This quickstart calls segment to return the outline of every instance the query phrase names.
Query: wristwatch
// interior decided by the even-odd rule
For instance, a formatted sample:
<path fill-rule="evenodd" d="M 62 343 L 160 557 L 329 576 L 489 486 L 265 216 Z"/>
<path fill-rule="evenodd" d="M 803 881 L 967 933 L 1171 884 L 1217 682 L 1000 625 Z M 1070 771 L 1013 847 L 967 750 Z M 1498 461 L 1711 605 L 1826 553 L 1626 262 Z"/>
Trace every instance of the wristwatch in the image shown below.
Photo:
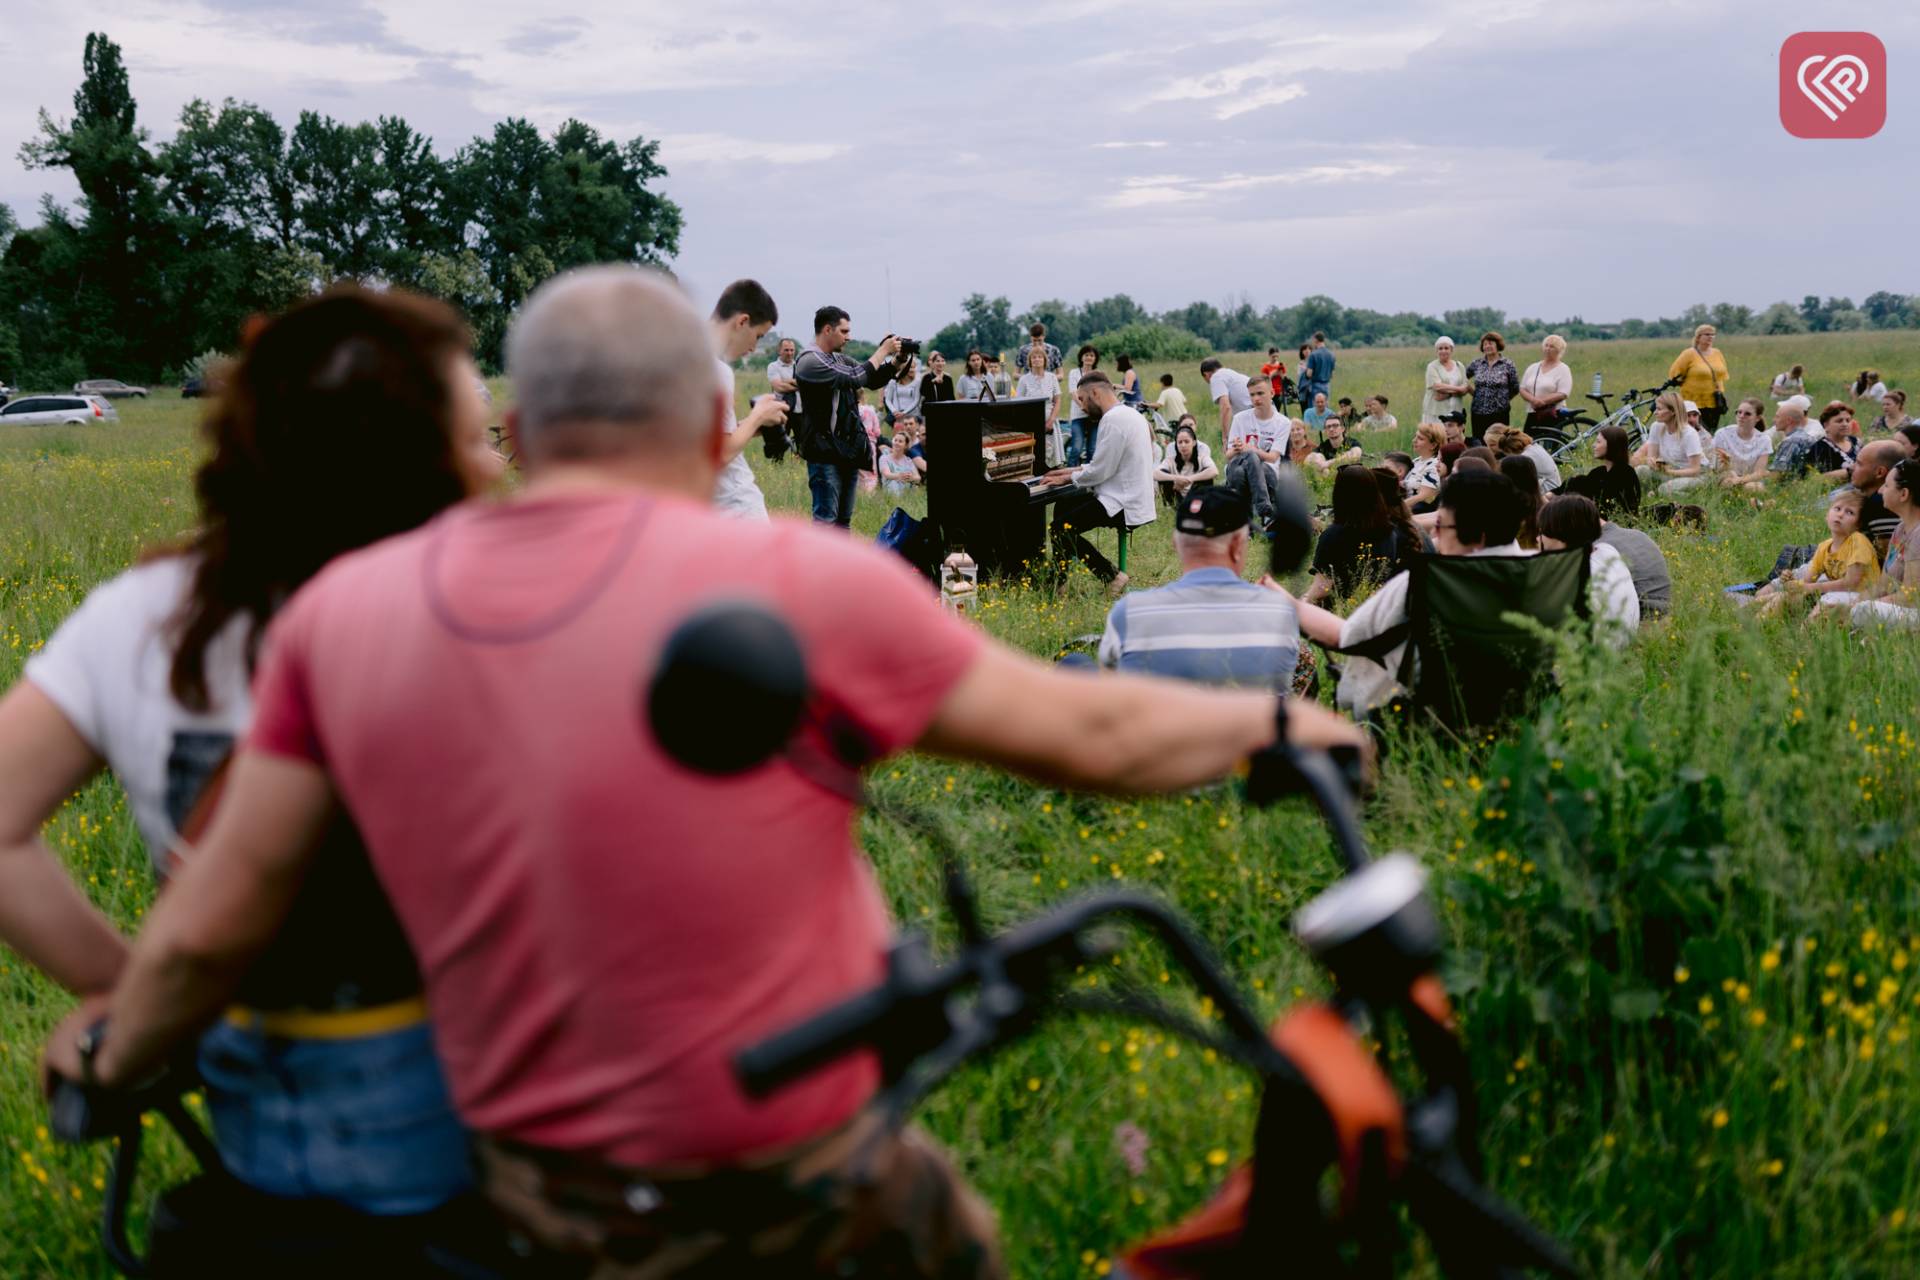
<path fill-rule="evenodd" d="M 76 1042 L 76 1048 L 81 1064 L 82 1083 L 88 1087 L 98 1087 L 95 1058 L 105 1039 L 106 1021 L 104 1017 L 90 1025 L 81 1032 Z"/>

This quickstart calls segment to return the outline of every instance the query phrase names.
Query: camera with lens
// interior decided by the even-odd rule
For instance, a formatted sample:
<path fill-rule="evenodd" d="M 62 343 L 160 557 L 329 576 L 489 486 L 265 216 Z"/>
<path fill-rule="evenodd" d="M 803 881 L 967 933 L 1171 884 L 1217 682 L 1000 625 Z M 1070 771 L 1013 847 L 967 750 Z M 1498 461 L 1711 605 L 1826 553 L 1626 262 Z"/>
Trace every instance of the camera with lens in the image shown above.
<path fill-rule="evenodd" d="M 916 356 L 922 351 L 922 344 L 920 340 L 905 338 L 899 338 L 898 343 L 898 355 L 903 356 Z"/>

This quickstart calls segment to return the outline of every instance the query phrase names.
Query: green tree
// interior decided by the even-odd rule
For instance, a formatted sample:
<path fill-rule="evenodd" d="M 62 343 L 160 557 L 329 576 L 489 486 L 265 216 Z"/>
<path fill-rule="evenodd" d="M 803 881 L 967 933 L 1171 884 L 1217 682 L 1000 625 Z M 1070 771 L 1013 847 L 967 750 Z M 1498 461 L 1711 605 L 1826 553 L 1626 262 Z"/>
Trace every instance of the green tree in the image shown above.
<path fill-rule="evenodd" d="M 1809 331 L 1808 323 L 1800 311 L 1789 302 L 1779 301 L 1769 306 L 1755 321 L 1752 331 L 1760 334 L 1773 335 L 1804 333 Z"/>
<path fill-rule="evenodd" d="M 42 109 L 39 136 L 21 147 L 21 160 L 31 169 L 67 168 L 81 189 L 82 221 L 60 225 L 78 239 L 71 287 L 58 307 L 63 340 L 89 366 L 106 375 L 148 377 L 160 370 L 160 355 L 171 342 L 162 325 L 149 324 L 148 317 L 168 315 L 165 283 L 172 256 L 157 183 L 158 166 L 136 121 L 137 111 L 119 46 L 102 34 L 88 34 L 83 55 L 83 81 L 74 96 L 75 113 L 71 121 L 58 121 Z"/>

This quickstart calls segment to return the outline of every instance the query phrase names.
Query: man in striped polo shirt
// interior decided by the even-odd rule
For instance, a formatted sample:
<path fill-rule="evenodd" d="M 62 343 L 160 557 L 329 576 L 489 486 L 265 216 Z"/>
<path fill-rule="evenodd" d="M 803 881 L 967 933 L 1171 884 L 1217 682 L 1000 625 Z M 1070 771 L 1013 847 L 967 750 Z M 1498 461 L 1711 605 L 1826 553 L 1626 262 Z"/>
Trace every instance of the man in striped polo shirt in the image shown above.
<path fill-rule="evenodd" d="M 1244 580 L 1250 538 L 1248 503 L 1239 492 L 1216 486 L 1191 491 L 1177 503 L 1174 540 L 1185 573 L 1174 583 L 1124 596 L 1111 608 L 1099 652 L 1101 666 L 1214 684 L 1289 690 L 1299 651 L 1298 617 L 1293 602 L 1286 596 Z"/>

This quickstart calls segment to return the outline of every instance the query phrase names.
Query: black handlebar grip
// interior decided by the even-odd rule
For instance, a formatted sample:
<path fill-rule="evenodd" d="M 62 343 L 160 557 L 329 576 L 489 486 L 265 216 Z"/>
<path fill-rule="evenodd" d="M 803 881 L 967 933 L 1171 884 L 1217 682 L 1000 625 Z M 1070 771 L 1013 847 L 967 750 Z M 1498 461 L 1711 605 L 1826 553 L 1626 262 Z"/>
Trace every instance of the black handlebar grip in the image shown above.
<path fill-rule="evenodd" d="M 102 1114 L 96 1106 L 93 1093 L 77 1082 L 57 1076 L 49 1104 L 49 1128 L 60 1141 L 75 1144 L 89 1142 L 109 1135 L 98 1127 Z"/>
<path fill-rule="evenodd" d="M 861 993 L 735 1055 L 734 1068 L 737 1079 L 750 1097 L 763 1097 L 830 1062 L 867 1045 L 877 1026 L 892 1014 L 899 1000 L 891 985 L 882 985 Z"/>

